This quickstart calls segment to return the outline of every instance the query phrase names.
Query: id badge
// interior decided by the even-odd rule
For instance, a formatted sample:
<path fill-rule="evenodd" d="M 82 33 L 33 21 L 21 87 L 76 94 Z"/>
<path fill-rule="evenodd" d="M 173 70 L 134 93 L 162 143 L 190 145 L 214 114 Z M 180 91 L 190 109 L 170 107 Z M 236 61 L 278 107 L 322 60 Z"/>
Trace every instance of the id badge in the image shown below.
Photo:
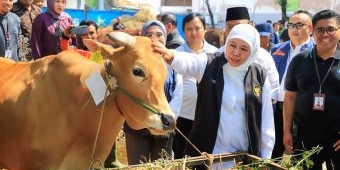
<path fill-rule="evenodd" d="M 12 57 L 12 51 L 10 50 L 6 50 L 5 53 L 5 58 L 7 58 L 11 59 Z"/>
<path fill-rule="evenodd" d="M 314 93 L 314 99 L 313 106 L 313 110 L 320 111 L 324 111 L 325 99 L 325 94 L 318 93 Z"/>

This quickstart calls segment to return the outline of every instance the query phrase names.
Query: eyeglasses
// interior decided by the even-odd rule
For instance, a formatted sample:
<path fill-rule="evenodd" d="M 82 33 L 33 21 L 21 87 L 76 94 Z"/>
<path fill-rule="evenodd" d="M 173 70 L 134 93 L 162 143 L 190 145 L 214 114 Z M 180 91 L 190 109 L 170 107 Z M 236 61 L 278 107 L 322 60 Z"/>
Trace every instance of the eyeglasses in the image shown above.
<path fill-rule="evenodd" d="M 292 29 L 296 28 L 297 30 L 302 28 L 307 24 L 300 23 L 292 24 L 294 23 L 289 23 L 287 26 L 288 29 Z"/>
<path fill-rule="evenodd" d="M 329 28 L 318 28 L 315 30 L 316 34 L 321 35 L 323 35 L 325 32 L 329 35 L 331 35 L 335 33 L 340 27 L 336 28 L 332 27 L 327 27 Z"/>
<path fill-rule="evenodd" d="M 160 32 L 150 33 L 152 32 L 148 33 L 145 35 L 145 36 L 149 38 L 153 37 L 154 36 L 158 38 L 162 37 L 163 35 L 164 37 L 164 34 Z"/>

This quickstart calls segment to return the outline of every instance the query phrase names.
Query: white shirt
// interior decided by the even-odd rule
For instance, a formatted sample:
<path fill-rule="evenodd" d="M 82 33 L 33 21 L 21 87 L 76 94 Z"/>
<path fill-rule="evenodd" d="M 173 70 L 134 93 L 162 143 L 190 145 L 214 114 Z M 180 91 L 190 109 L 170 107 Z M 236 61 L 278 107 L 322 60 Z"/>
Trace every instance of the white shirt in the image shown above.
<path fill-rule="evenodd" d="M 224 86 L 228 86 L 228 89 L 232 88 L 234 90 L 223 90 L 220 122 L 216 142 L 214 147 L 213 154 L 240 151 L 247 151 L 248 147 L 248 138 L 246 134 L 245 123 L 245 113 L 243 84 L 242 86 L 229 81 L 228 73 L 223 72 L 224 76 Z M 263 102 L 262 111 L 262 120 L 261 133 L 260 156 L 264 158 L 270 158 L 275 140 L 275 134 L 273 114 L 270 85 L 268 80 L 266 79 L 262 92 L 262 98 Z M 174 52 L 174 58 L 171 65 L 172 68 L 181 74 L 195 77 L 200 83 L 207 63 L 207 58 L 206 54 L 195 54 L 179 52 Z M 222 69 L 226 69 L 224 65 Z"/>
<path fill-rule="evenodd" d="M 180 113 L 179 117 L 181 117 L 190 120 L 194 120 L 196 106 L 197 100 L 197 81 L 194 77 L 190 76 L 183 75 L 183 97 L 182 104 L 180 109 Z M 198 53 L 213 53 L 218 49 L 205 41 L 202 50 Z M 194 53 L 190 48 L 187 43 L 186 43 L 176 48 L 176 51 Z"/>
<path fill-rule="evenodd" d="M 171 109 L 174 113 L 176 119 L 179 116 L 182 102 L 183 98 L 183 86 L 182 75 L 178 74 L 177 73 L 176 80 L 176 85 L 173 94 L 172 98 L 169 103 Z"/>
<path fill-rule="evenodd" d="M 267 70 L 267 74 L 271 89 L 271 95 L 273 100 L 277 100 L 278 91 L 280 87 L 279 80 L 279 75 L 274 61 L 270 53 L 264 49 L 262 48 L 260 48 L 258 57 L 256 57 L 254 62 L 258 64 Z M 225 45 L 220 48 L 216 51 L 220 53 L 225 52 Z"/>

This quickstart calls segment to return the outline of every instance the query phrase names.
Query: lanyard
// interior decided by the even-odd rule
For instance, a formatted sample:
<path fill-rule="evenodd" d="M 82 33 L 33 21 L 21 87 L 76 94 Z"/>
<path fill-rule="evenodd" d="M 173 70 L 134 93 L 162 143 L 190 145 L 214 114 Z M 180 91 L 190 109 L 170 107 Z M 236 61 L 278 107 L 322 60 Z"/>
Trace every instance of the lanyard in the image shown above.
<path fill-rule="evenodd" d="M 5 40 L 6 51 L 8 48 L 9 50 L 9 42 L 10 38 L 8 32 L 8 23 L 6 15 L 3 20 L 2 19 L 0 26 L 1 24 L 1 29 L 2 29 Z M 7 22 L 6 23 L 6 25 L 3 24 L 3 21 Z M 5 25 L 6 27 L 6 28 L 4 27 Z"/>
<path fill-rule="evenodd" d="M 334 63 L 335 59 L 333 59 L 333 60 L 324 77 L 322 81 L 321 81 L 319 73 L 318 66 L 316 60 L 316 52 L 314 49 L 314 56 L 313 58 L 316 71 L 318 80 L 319 82 L 319 94 L 321 94 L 321 89 L 323 84 L 325 80 L 329 74 L 332 67 Z"/>

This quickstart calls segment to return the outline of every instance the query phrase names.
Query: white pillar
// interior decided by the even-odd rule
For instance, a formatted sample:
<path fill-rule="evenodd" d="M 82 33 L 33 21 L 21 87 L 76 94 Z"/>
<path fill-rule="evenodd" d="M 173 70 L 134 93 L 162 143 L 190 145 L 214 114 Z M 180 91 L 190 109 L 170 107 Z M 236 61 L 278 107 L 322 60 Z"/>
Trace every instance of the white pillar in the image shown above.
<path fill-rule="evenodd" d="M 86 3 L 85 0 L 77 0 L 78 4 L 77 2 L 77 9 L 84 9 Z"/>
<path fill-rule="evenodd" d="M 104 0 L 98 0 L 98 9 L 100 10 L 104 10 Z"/>

